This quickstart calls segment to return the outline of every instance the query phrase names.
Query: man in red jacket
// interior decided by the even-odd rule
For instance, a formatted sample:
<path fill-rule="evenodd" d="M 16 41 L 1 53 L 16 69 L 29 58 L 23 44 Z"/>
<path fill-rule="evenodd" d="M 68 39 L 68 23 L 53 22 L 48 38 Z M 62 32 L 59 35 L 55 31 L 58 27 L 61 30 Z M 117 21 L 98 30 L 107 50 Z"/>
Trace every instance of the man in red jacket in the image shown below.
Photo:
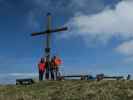
<path fill-rule="evenodd" d="M 43 76 L 45 71 L 45 62 L 44 58 L 41 58 L 41 60 L 38 65 L 39 73 L 39 79 L 40 81 L 43 80 Z"/>

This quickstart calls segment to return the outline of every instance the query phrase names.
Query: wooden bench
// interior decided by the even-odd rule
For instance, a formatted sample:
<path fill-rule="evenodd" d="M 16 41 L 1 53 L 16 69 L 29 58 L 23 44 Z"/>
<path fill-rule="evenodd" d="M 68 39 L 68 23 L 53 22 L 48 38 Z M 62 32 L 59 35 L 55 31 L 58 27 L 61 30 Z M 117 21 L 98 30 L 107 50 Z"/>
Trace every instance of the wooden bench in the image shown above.
<path fill-rule="evenodd" d="M 80 78 L 80 80 L 88 80 L 89 75 L 67 75 L 65 76 L 61 76 L 61 81 L 63 78 L 63 80 L 67 78 L 72 78 L 70 79 L 76 78 Z"/>
<path fill-rule="evenodd" d="M 96 77 L 98 81 L 103 80 L 115 80 L 113 79 L 117 80 L 121 80 L 125 78 L 122 76 L 107 76 L 103 74 L 98 74 Z"/>
<path fill-rule="evenodd" d="M 34 83 L 34 80 L 30 78 L 28 79 L 16 79 L 16 85 L 30 85 Z"/>
<path fill-rule="evenodd" d="M 104 76 L 103 79 L 110 79 L 121 80 L 125 78 L 122 76 Z"/>

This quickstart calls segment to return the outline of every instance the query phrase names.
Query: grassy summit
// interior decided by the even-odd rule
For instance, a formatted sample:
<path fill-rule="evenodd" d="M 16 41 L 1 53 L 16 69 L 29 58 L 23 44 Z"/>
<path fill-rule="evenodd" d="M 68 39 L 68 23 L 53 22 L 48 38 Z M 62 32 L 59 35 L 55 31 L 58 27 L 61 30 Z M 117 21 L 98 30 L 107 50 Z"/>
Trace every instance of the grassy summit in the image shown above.
<path fill-rule="evenodd" d="M 15 86 L 11 85 L 5 86 L 0 86 L 0 100 L 133 100 L 133 81 L 111 81 L 99 81 L 101 82 L 93 81 L 82 81 L 78 80 L 76 81 L 73 80 L 69 81 L 45 81 L 31 85 L 23 86 Z"/>

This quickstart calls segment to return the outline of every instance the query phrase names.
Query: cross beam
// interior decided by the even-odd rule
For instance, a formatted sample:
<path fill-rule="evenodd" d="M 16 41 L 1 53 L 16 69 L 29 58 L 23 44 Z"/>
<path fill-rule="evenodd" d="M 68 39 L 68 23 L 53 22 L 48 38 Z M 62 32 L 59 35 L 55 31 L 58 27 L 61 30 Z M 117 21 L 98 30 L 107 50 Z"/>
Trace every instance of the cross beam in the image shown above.
<path fill-rule="evenodd" d="M 49 33 L 51 33 L 63 31 L 67 30 L 67 27 L 62 27 L 64 28 L 60 28 L 51 30 L 47 30 L 43 32 L 39 32 L 37 33 L 35 32 L 30 35 L 32 36 L 43 35 Z"/>
<path fill-rule="evenodd" d="M 67 29 L 67 27 L 64 27 L 55 29 L 51 29 L 51 15 L 49 12 L 47 15 L 48 22 L 47 26 L 47 30 L 46 30 L 42 32 L 34 32 L 30 35 L 32 36 L 45 35 L 46 35 L 46 46 L 45 50 L 46 56 L 47 61 L 50 61 L 50 38 L 51 40 L 50 36 L 51 38 L 51 33 L 57 32 L 66 31 Z"/>

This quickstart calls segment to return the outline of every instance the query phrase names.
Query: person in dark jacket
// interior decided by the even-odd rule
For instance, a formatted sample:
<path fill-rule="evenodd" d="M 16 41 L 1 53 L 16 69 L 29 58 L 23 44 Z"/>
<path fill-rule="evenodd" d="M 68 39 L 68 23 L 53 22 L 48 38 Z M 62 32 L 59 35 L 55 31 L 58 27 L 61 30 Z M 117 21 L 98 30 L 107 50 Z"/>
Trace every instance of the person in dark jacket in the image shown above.
<path fill-rule="evenodd" d="M 49 72 L 50 74 L 50 68 L 51 64 L 49 60 L 49 56 L 47 56 L 46 59 L 46 70 L 45 75 L 45 79 L 48 80 L 50 79 Z"/>

